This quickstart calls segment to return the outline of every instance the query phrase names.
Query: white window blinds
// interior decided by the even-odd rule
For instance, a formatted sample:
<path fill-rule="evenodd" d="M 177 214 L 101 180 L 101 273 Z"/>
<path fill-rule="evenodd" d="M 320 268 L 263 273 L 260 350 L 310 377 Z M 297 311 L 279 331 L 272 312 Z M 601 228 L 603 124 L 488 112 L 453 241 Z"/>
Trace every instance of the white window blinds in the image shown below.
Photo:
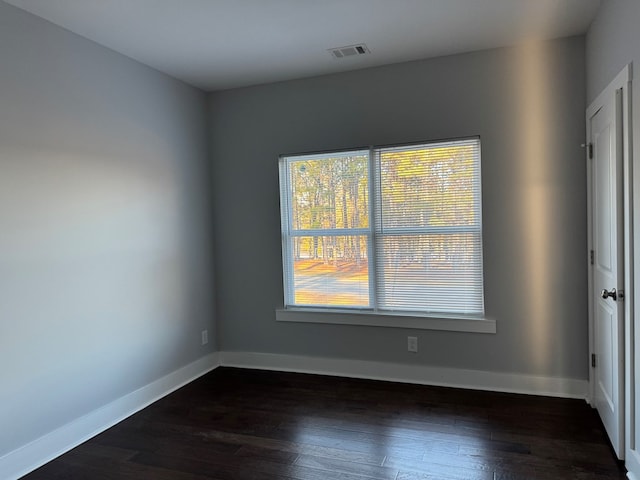
<path fill-rule="evenodd" d="M 481 221 L 480 172 L 480 147 L 478 139 L 404 147 L 374 149 L 375 162 L 379 184 L 375 198 L 378 213 L 375 227 L 378 298 L 378 308 L 382 309 L 453 313 L 483 313 L 482 232 Z"/>
<path fill-rule="evenodd" d="M 285 306 L 333 308 L 357 308 L 370 310 L 479 315 L 484 314 L 483 291 L 480 160 L 480 140 L 475 138 L 462 140 L 313 155 L 281 156 L 280 170 Z"/>

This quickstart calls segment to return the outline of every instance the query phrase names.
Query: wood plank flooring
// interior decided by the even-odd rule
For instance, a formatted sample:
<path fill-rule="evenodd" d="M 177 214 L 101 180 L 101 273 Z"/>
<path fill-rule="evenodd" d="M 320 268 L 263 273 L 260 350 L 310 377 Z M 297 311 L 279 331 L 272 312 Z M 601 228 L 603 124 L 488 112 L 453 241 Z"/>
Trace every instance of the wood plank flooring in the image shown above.
<path fill-rule="evenodd" d="M 227 480 L 262 480 L 273 479 L 306 480 L 407 480 L 624 479 L 624 468 L 616 461 L 596 413 L 583 401 L 421 386 L 311 375 L 226 368 L 218 368 L 23 478 L 30 480 L 88 479 Z"/>

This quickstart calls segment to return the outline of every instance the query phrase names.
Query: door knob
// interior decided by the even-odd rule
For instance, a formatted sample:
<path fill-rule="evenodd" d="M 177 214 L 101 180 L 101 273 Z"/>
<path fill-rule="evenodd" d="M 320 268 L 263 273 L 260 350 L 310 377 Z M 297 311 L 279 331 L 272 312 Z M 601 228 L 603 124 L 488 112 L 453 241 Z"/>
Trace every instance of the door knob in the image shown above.
<path fill-rule="evenodd" d="M 601 297 L 604 299 L 611 298 L 615 301 L 617 300 L 617 296 L 618 296 L 615 288 L 614 288 L 609 291 L 605 290 L 604 288 L 601 292 Z"/>

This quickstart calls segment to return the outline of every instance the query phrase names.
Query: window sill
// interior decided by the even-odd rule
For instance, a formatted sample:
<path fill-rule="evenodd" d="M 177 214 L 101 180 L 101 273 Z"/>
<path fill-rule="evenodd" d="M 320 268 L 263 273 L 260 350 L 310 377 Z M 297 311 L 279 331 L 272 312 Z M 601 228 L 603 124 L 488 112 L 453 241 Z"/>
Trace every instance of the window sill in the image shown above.
<path fill-rule="evenodd" d="M 276 309 L 276 320 L 284 322 L 316 323 L 329 324 L 356 325 L 385 327 L 449 331 L 483 333 L 496 334 L 496 320 L 480 317 L 457 315 L 422 315 L 411 312 L 382 312 L 296 308 Z"/>

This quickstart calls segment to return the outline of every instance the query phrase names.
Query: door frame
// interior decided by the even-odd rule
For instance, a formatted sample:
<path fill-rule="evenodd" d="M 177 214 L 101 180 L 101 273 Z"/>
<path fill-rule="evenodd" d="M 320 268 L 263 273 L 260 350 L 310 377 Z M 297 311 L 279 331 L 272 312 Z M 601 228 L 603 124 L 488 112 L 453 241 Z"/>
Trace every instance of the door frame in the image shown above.
<path fill-rule="evenodd" d="M 625 299 L 622 314 L 622 329 L 623 341 L 621 346 L 623 350 L 621 366 L 623 373 L 624 390 L 620 400 L 625 404 L 623 409 L 624 443 L 620 450 L 623 457 L 629 441 L 630 420 L 634 417 L 635 412 L 630 411 L 630 380 L 633 376 L 633 363 L 629 361 L 633 354 L 633 349 L 631 344 L 633 328 L 634 299 L 633 290 L 633 216 L 631 110 L 631 64 L 628 64 L 586 109 L 587 146 L 586 150 L 587 174 L 587 201 L 588 215 L 587 219 L 588 237 L 587 255 L 588 269 L 588 304 L 589 338 L 589 395 L 587 401 L 594 407 L 595 393 L 595 380 L 594 369 L 591 365 L 591 355 L 595 352 L 594 337 L 594 270 L 591 261 L 591 252 L 593 248 L 593 184 L 592 163 L 589 152 L 592 141 L 591 136 L 590 120 L 606 102 L 610 102 L 619 90 L 622 95 L 622 143 L 623 193 L 622 197 L 623 207 L 623 224 L 620 232 L 623 236 L 624 291 Z"/>

